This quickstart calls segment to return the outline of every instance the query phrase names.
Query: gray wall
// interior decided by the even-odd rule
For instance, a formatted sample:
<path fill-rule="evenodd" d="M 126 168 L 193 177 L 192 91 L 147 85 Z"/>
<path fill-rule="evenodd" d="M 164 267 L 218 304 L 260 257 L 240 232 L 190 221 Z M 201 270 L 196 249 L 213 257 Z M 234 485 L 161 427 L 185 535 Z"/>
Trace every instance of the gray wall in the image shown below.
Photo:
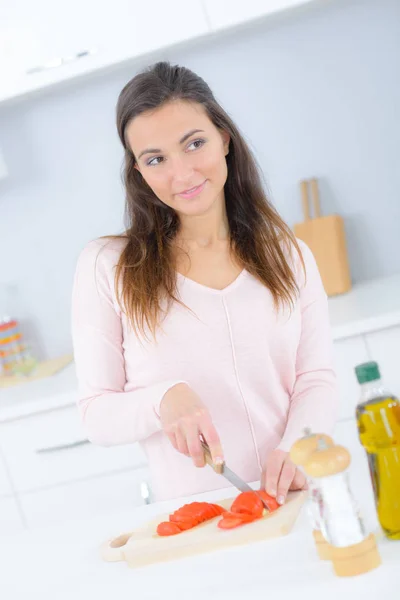
<path fill-rule="evenodd" d="M 350 0 L 282 19 L 208 41 L 163 53 L 164 57 L 193 68 L 206 79 L 248 139 L 265 174 L 273 200 L 290 226 L 301 218 L 298 180 L 304 177 L 320 176 L 323 212 L 338 212 L 345 216 L 353 280 L 360 281 L 400 271 L 398 244 L 400 213 L 400 151 L 400 3 L 396 0 Z M 43 355 L 53 355 L 70 350 L 69 316 L 71 284 L 77 255 L 84 244 L 93 237 L 122 230 L 123 196 L 120 173 L 122 155 L 114 125 L 114 109 L 119 90 L 138 68 L 138 64 L 92 78 L 7 106 L 0 106 L 0 143 L 11 175 L 0 183 L 0 283 L 14 284 L 14 313 L 22 319 Z"/>

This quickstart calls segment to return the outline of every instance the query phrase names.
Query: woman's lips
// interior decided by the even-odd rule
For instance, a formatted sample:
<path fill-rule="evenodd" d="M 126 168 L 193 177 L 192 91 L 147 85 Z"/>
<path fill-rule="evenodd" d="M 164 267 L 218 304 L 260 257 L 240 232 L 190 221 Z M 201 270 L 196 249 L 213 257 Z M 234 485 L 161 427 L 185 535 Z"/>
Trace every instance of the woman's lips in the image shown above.
<path fill-rule="evenodd" d="M 203 189 L 205 185 L 206 181 L 204 181 L 201 185 L 191 188 L 180 193 L 178 195 L 183 198 L 188 199 L 192 198 L 198 195 Z"/>

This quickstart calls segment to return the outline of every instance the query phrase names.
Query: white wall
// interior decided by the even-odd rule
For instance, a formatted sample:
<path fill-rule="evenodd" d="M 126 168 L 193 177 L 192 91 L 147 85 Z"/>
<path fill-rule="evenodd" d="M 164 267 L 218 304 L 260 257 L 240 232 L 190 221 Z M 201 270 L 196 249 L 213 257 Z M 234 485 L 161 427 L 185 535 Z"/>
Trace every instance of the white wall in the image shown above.
<path fill-rule="evenodd" d="M 298 179 L 315 175 L 321 178 L 323 212 L 339 212 L 345 217 L 353 278 L 357 281 L 400 271 L 398 244 L 400 216 L 400 117 L 400 3 L 396 0 L 353 0 L 333 2 L 323 8 L 212 40 L 188 49 L 172 50 L 162 56 L 190 67 L 205 78 L 248 138 L 264 171 L 276 205 L 291 225 L 300 218 Z M 120 174 L 122 155 L 114 124 L 115 105 L 120 88 L 134 75 L 137 68 L 124 68 L 117 72 L 74 84 L 0 109 L 0 143 L 11 175 L 0 183 L 0 282 L 14 282 L 18 293 L 14 312 L 27 324 L 45 356 L 70 351 L 69 314 L 71 285 L 77 254 L 88 239 L 122 229 L 123 197 Z"/>

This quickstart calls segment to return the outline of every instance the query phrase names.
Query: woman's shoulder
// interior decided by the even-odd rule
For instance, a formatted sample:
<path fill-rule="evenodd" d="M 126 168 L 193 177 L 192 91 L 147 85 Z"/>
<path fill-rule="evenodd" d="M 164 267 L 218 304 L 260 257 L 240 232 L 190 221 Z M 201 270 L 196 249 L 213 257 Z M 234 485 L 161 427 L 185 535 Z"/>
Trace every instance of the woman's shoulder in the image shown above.
<path fill-rule="evenodd" d="M 90 241 L 80 250 L 77 262 L 77 268 L 80 270 L 90 269 L 96 271 L 110 271 L 114 270 L 118 263 L 122 252 L 126 246 L 127 238 L 123 236 L 104 236 Z"/>
<path fill-rule="evenodd" d="M 301 287 L 304 285 L 309 277 L 314 278 L 318 273 L 318 268 L 313 253 L 307 244 L 298 238 L 294 238 L 296 244 L 291 240 L 285 251 L 287 260 L 295 277 L 297 284 Z"/>

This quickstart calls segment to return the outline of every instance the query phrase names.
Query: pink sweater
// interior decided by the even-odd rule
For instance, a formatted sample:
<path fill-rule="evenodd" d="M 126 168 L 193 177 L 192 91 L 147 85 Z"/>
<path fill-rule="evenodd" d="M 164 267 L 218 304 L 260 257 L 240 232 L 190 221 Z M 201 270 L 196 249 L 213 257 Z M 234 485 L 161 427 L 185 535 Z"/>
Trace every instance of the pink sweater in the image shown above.
<path fill-rule="evenodd" d="M 207 406 L 221 439 L 227 465 L 248 482 L 258 480 L 269 451 L 278 447 L 287 451 L 308 425 L 317 432 L 332 432 L 336 414 L 337 392 L 331 353 L 332 347 L 326 296 L 313 256 L 307 247 L 300 242 L 308 274 L 305 280 L 298 257 L 294 266 L 301 292 L 294 309 L 276 314 L 270 292 L 245 269 L 233 283 L 221 291 L 209 288 L 178 274 L 178 289 L 182 300 L 196 315 L 179 305 L 173 306 L 158 334 L 157 343 L 139 339 L 130 328 L 117 303 L 114 291 L 114 270 L 124 241 L 97 240 L 88 244 L 79 257 L 74 284 L 72 306 L 72 328 L 76 368 L 80 387 L 78 405 L 89 438 L 93 443 L 108 446 L 139 442 L 147 455 L 155 499 L 159 500 L 188 495 L 229 485 L 209 467 L 195 468 L 190 459 L 175 450 L 162 430 L 157 412 L 165 391 L 178 382 L 187 382 Z"/>

